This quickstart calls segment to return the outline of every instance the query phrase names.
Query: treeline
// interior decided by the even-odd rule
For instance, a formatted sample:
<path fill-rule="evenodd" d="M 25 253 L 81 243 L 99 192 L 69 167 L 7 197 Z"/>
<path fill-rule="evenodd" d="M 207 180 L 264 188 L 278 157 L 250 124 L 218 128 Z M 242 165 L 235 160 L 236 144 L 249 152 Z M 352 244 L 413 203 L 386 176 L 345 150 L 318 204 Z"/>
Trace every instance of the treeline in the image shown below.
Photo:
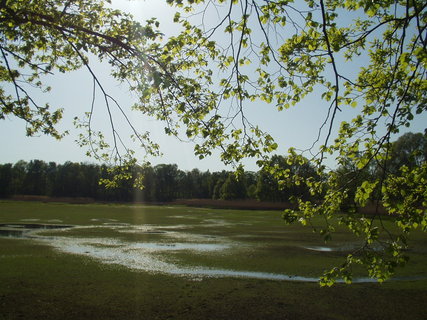
<path fill-rule="evenodd" d="M 15 195 L 32 195 L 56 197 L 78 197 L 91 198 L 97 201 L 132 201 L 165 202 L 177 199 L 221 199 L 225 200 L 248 199 L 255 199 L 261 201 L 287 202 L 294 197 L 307 199 L 311 196 L 306 184 L 284 183 L 267 170 L 261 170 L 257 172 L 244 172 L 237 178 L 234 172 L 225 171 L 217 172 L 202 172 L 196 168 L 190 171 L 182 171 L 174 164 L 164 164 L 142 167 L 136 166 L 132 168 L 133 176 L 141 173 L 144 178 L 144 189 L 135 188 L 132 180 L 120 181 L 119 186 L 115 188 L 107 188 L 98 182 L 113 178 L 108 166 L 85 163 L 66 162 L 63 164 L 49 163 L 39 160 L 33 160 L 29 162 L 19 161 L 14 164 L 9 163 L 0 165 L 0 197 L 5 198 Z M 396 174 L 403 165 L 409 168 L 418 166 L 427 161 L 427 141 L 426 134 L 416 133 L 406 133 L 394 142 L 390 152 L 391 156 L 386 168 L 374 162 L 362 169 L 357 168 L 350 159 L 339 166 L 336 170 L 338 183 L 348 190 L 349 200 L 345 205 L 349 207 L 353 206 L 352 200 L 361 182 L 377 179 L 385 169 L 389 172 Z M 286 157 L 277 155 L 272 157 L 270 167 L 285 169 L 291 176 L 297 173 L 302 179 L 306 178 L 323 179 L 317 174 L 313 165 L 308 160 L 295 164 L 289 164 Z"/>
<path fill-rule="evenodd" d="M 245 172 L 237 179 L 234 172 L 225 171 L 217 172 L 203 172 L 197 169 L 186 171 L 181 170 L 174 164 L 164 164 L 143 167 L 135 166 L 132 170 L 134 174 L 138 173 L 143 175 L 143 190 L 133 187 L 133 181 L 120 181 L 119 186 L 115 188 L 107 188 L 99 183 L 103 179 L 112 179 L 112 174 L 106 165 L 67 162 L 60 164 L 53 162 L 47 163 L 41 160 L 34 160 L 27 162 L 21 160 L 14 164 L 9 163 L 0 165 L 0 197 L 6 198 L 15 195 L 32 195 L 56 197 L 83 197 L 101 201 L 130 201 L 165 202 L 177 199 L 221 199 L 225 200 L 246 199 L 256 199 L 262 201 L 287 201 L 293 195 L 308 195 L 308 191 L 301 187 L 290 186 L 285 188 L 280 188 L 271 175 L 264 172 Z M 279 156 L 275 156 L 273 161 L 284 164 L 286 163 L 286 158 Z M 314 174 L 314 170 L 311 166 L 307 166 L 307 176 Z"/>

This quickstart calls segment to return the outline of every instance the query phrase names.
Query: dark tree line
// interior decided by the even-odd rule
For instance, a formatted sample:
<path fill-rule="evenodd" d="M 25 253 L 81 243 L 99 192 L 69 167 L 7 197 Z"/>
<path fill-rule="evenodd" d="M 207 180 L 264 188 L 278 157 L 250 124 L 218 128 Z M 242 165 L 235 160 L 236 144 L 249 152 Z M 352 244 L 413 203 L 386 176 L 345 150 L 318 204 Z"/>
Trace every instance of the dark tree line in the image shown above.
<path fill-rule="evenodd" d="M 372 182 L 377 181 L 370 200 L 377 200 L 380 196 L 386 173 L 391 176 L 387 179 L 399 180 L 410 170 L 420 167 L 427 162 L 427 130 L 423 133 L 414 133 L 408 132 L 399 137 L 395 142 L 391 143 L 391 147 L 389 153 L 383 156 L 389 159 L 386 163 L 385 168 L 383 163 L 372 162 L 362 168 L 358 167 L 350 158 L 343 157 L 343 161 L 335 171 L 339 186 L 346 190 L 348 196 L 346 200 L 343 204 L 343 209 L 346 211 L 358 209 L 354 199 L 357 199 L 357 193 L 363 186 L 363 181 Z M 404 200 L 406 192 L 411 188 L 410 184 L 405 183 L 397 186 L 393 196 L 397 200 Z M 423 206 L 422 201 L 420 201 L 419 206 Z"/>
<path fill-rule="evenodd" d="M 84 163 L 65 162 L 64 164 L 48 163 L 41 160 L 34 160 L 27 162 L 21 160 L 14 164 L 8 163 L 0 165 L 0 197 L 6 198 L 15 195 L 32 195 L 56 197 L 82 197 L 108 201 L 132 201 L 165 202 L 177 199 L 222 199 L 226 200 L 245 199 L 257 199 L 261 201 L 287 201 L 290 196 L 308 191 L 292 187 L 280 188 L 278 184 L 273 184 L 274 178 L 266 172 L 243 172 L 238 176 L 233 172 L 227 171 L 213 172 L 207 171 L 203 172 L 197 169 L 186 171 L 181 170 L 174 164 L 164 164 L 142 167 L 136 166 L 131 169 L 144 177 L 142 190 L 133 186 L 135 181 L 129 180 L 120 181 L 117 188 L 107 188 L 99 182 L 103 179 L 109 179 L 112 175 L 107 166 Z M 282 163 L 286 163 L 285 157 L 277 156 L 273 160 Z"/>
<path fill-rule="evenodd" d="M 310 191 L 306 184 L 295 183 L 292 177 L 297 176 L 301 179 L 321 179 L 313 165 L 305 159 L 299 163 L 288 162 L 286 157 L 277 155 L 272 157 L 266 168 L 256 172 L 243 172 L 238 175 L 230 171 L 213 172 L 194 169 L 190 171 L 182 171 L 174 164 L 164 164 L 142 167 L 134 166 L 131 170 L 141 174 L 144 178 L 142 190 L 134 187 L 134 180 L 121 180 L 117 188 L 107 188 L 99 183 L 103 179 L 111 179 L 113 174 L 106 165 L 66 162 L 62 164 L 33 160 L 29 162 L 19 161 L 14 164 L 7 163 L 0 165 L 0 197 L 6 198 L 15 195 L 33 195 L 57 197 L 83 197 L 104 201 L 132 201 L 165 202 L 177 199 L 221 199 L 225 200 L 248 199 L 255 199 L 262 201 L 289 202 L 294 198 L 310 199 Z M 392 145 L 388 170 L 397 176 L 403 165 L 409 168 L 418 166 L 427 161 L 427 137 L 420 133 L 408 133 L 403 135 Z M 354 199 L 358 187 L 362 182 L 378 179 L 383 169 L 374 163 L 360 169 L 349 159 L 339 165 L 335 171 L 339 184 L 346 189 L 350 199 Z M 288 176 L 277 176 L 272 168 L 284 169 Z M 356 205 L 349 200 L 343 209 L 354 209 Z"/>

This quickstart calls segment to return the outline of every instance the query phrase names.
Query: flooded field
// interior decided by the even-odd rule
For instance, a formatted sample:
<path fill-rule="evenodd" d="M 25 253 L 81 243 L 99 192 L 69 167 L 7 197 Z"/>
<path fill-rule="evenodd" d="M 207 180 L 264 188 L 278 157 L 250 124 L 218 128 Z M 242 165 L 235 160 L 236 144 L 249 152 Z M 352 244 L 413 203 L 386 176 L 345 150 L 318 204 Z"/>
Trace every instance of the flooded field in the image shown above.
<path fill-rule="evenodd" d="M 414 244 L 408 252 L 412 263 L 398 271 L 394 278 L 381 285 L 356 268 L 353 286 L 338 285 L 333 289 L 320 289 L 316 282 L 325 270 L 342 262 L 345 255 L 358 247 L 360 241 L 351 234 L 338 231 L 331 242 L 324 243 L 321 237 L 309 229 L 298 225 L 286 226 L 281 219 L 280 212 L 203 209 L 180 207 L 108 205 L 80 205 L 0 202 L 0 303 L 18 318 L 36 310 L 41 320 L 48 310 L 56 318 L 66 319 L 85 318 L 122 319 L 124 313 L 126 319 L 184 319 L 179 314 L 190 315 L 189 319 L 213 319 L 228 318 L 263 319 L 268 314 L 270 319 L 311 319 L 310 313 L 326 315 L 315 319 L 333 319 L 337 307 L 342 315 L 348 312 L 349 317 L 337 317 L 352 319 L 354 311 L 345 309 L 345 301 L 351 301 L 361 312 L 378 317 L 383 315 L 383 310 L 390 308 L 390 315 L 403 315 L 394 309 L 402 300 L 407 305 L 413 304 L 411 311 L 415 318 L 420 314 L 416 306 L 427 297 L 426 238 L 422 233 L 413 236 Z M 74 314 L 74 310 L 91 310 L 86 316 Z M 323 301 L 320 305 L 309 301 Z M 338 307 L 335 302 L 344 299 Z M 359 319 L 365 319 L 359 312 Z"/>
<path fill-rule="evenodd" d="M 143 272 L 160 273 L 192 278 L 213 277 L 238 277 L 276 280 L 316 282 L 324 269 L 360 245 L 356 239 L 346 239 L 345 243 L 336 242 L 327 247 L 320 239 L 309 237 L 308 230 L 298 230 L 285 226 L 274 212 L 252 212 L 240 213 L 240 220 L 236 213 L 202 209 L 197 210 L 180 207 L 145 207 L 133 209 L 138 220 L 132 223 L 119 214 L 114 218 L 95 217 L 88 215 L 86 224 L 52 224 L 62 222 L 64 218 L 46 220 L 34 218 L 23 218 L 16 222 L 0 224 L 0 237 L 9 237 L 26 239 L 47 245 L 53 249 L 64 253 L 79 255 L 95 260 L 100 263 L 116 265 Z M 150 220 L 150 216 L 155 214 L 160 223 L 156 224 L 139 222 L 143 220 Z M 360 276 L 354 278 L 355 282 L 376 282 L 376 280 Z M 307 269 L 307 261 L 317 262 Z"/>
<path fill-rule="evenodd" d="M 222 237 L 207 235 L 202 235 L 173 231 L 164 231 L 171 228 L 177 229 L 181 226 L 130 226 L 126 224 L 115 224 L 106 223 L 100 226 L 77 226 L 34 224 L 0 224 L 0 236 L 24 238 L 45 243 L 62 252 L 81 255 L 96 259 L 102 263 L 115 264 L 136 270 L 155 273 L 163 273 L 189 277 L 244 277 L 275 280 L 304 281 L 316 282 L 319 278 L 263 272 L 243 271 L 211 268 L 207 266 L 182 267 L 177 259 L 170 259 L 174 254 L 184 251 L 192 255 L 210 255 L 213 260 L 216 255 L 227 256 L 225 255 L 245 254 L 254 249 L 250 245 Z M 127 241 L 111 238 L 90 238 L 67 236 L 67 231 L 74 232 L 84 232 L 95 228 L 106 229 L 126 234 L 161 235 L 163 237 L 144 241 Z M 63 235 L 50 236 L 44 231 L 62 230 Z M 356 281 L 372 281 L 372 279 L 356 279 Z M 182 225 L 181 227 L 189 229 L 190 225 Z"/>
<path fill-rule="evenodd" d="M 69 228 L 73 226 L 62 225 L 44 224 L 39 224 L 31 223 L 33 224 L 23 223 L 15 223 L 13 224 L 0 224 L 0 237 L 23 238 L 37 238 L 34 232 L 36 230 L 43 230 L 60 229 Z"/>

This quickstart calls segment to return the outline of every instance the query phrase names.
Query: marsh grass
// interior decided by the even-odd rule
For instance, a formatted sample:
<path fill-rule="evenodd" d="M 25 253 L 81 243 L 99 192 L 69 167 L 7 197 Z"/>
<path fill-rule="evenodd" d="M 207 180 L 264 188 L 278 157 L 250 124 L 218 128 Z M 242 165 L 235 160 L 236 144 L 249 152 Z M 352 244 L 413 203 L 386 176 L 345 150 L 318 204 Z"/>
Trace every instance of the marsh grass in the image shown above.
<path fill-rule="evenodd" d="M 320 288 L 317 283 L 295 282 L 223 277 L 219 278 L 182 276 L 133 270 L 119 264 L 106 264 L 87 256 L 68 254 L 54 249 L 48 242 L 41 242 L 34 239 L 18 239 L 0 238 L 0 319 L 260 319 L 424 319 L 427 296 L 427 280 L 407 281 L 391 281 L 383 284 L 373 283 L 354 284 L 350 286 L 339 284 L 331 288 Z M 340 262 L 345 251 L 326 252 L 309 250 L 303 246 L 325 246 L 321 239 L 308 229 L 297 226 L 285 226 L 280 219 L 280 212 L 200 209 L 181 207 L 162 207 L 103 205 L 73 205 L 54 203 L 0 202 L 0 223 L 22 223 L 22 220 L 35 219 L 42 224 L 50 220 L 61 220 L 63 224 L 70 224 L 84 227 L 65 230 L 48 230 L 40 233 L 46 237 L 87 238 L 112 238 L 125 242 L 156 243 L 195 242 L 205 239 L 206 243 L 230 243 L 231 248 L 209 252 L 195 252 L 191 250 L 173 250 L 153 253 L 159 257 L 182 266 L 204 266 L 212 268 L 318 276 L 324 268 Z M 427 274 L 426 243 L 425 234 L 419 233 L 413 235 L 414 242 L 409 253 L 411 260 L 407 267 L 398 271 L 398 275 L 418 276 Z M 356 240 L 352 236 L 341 231 L 329 245 L 339 246 Z M 113 227 L 107 223 L 126 223 L 136 227 L 136 231 L 125 226 Z M 162 231 L 167 233 L 150 233 L 146 230 Z M 153 229 L 145 229 L 141 226 L 148 226 Z"/>

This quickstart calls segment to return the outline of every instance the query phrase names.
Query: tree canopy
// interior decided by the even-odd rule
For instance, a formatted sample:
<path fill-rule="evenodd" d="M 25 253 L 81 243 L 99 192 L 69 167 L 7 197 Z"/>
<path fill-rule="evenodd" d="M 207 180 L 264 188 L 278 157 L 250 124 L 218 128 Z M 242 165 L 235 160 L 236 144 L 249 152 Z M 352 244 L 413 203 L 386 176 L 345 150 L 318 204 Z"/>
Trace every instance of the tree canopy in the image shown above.
<path fill-rule="evenodd" d="M 309 0 L 301 1 L 279 0 L 258 1 L 254 0 L 166 0 L 178 10 L 173 20 L 179 25 L 179 35 L 162 40 L 161 27 L 154 18 L 143 25 L 131 16 L 105 5 L 109 1 L 93 0 L 6 1 L 0 3 L 1 56 L 0 77 L 2 84 L 0 91 L 1 117 L 13 115 L 26 120 L 28 135 L 41 132 L 60 138 L 55 126 L 61 117 L 61 110 L 39 105 L 31 96 L 32 89 L 48 90 L 43 83 L 43 77 L 52 73 L 86 68 L 93 80 L 93 90 L 101 91 L 110 120 L 112 143 L 105 142 L 105 133 L 93 132 L 91 125 L 92 108 L 88 107 L 88 118 L 78 124 L 87 130 L 80 141 L 96 159 L 117 160 L 122 169 L 135 162 L 132 151 L 123 143 L 111 112 L 111 108 L 118 108 L 132 129 L 134 137 L 148 153 L 157 154 L 158 146 L 149 139 L 149 133 L 135 130 L 122 106 L 106 92 L 93 71 L 90 61 L 94 58 L 110 63 L 112 76 L 128 85 L 139 98 L 133 109 L 164 122 L 167 134 L 185 136 L 195 141 L 194 153 L 201 158 L 211 155 L 213 149 L 219 149 L 222 162 L 238 165 L 243 158 L 253 158 L 281 184 L 307 185 L 312 199 L 295 199 L 299 209 L 285 211 L 285 221 L 307 224 L 313 216 L 323 215 L 327 224 L 318 231 L 328 240 L 335 229 L 333 222 L 346 200 L 363 206 L 375 196 L 377 207 L 384 206 L 396 222 L 397 231 L 384 230 L 380 214 L 372 217 L 341 215 L 340 222 L 363 239 L 360 249 L 349 255 L 343 265 L 333 269 L 323 277 L 322 284 L 332 284 L 337 276 L 351 283 L 351 269 L 354 264 L 363 264 L 371 276 L 383 280 L 391 276 L 396 266 L 404 264 L 409 232 L 415 228 L 427 229 L 427 192 L 425 187 L 427 178 L 427 163 L 415 154 L 409 157 L 417 163 L 393 166 L 392 138 L 404 127 L 409 127 L 414 119 L 426 112 L 427 4 L 420 0 L 403 1 Z M 246 107 L 249 102 L 266 103 L 280 112 L 304 102 L 304 98 L 317 91 L 325 108 L 325 120 L 308 154 L 317 171 L 316 175 L 308 178 L 283 166 L 271 165 L 270 157 L 279 146 L 274 138 L 246 118 Z M 339 173 L 324 166 L 327 158 L 333 158 L 339 167 L 352 163 L 357 177 L 373 164 L 381 171 L 372 179 L 349 179 L 344 185 Z M 338 133 L 333 130 L 338 113 L 347 108 L 356 108 L 357 116 L 341 123 Z M 308 160 L 292 148 L 286 161 L 303 165 Z M 117 171 L 117 178 L 127 178 L 127 174 Z M 352 181 L 358 181 L 355 190 Z"/>

